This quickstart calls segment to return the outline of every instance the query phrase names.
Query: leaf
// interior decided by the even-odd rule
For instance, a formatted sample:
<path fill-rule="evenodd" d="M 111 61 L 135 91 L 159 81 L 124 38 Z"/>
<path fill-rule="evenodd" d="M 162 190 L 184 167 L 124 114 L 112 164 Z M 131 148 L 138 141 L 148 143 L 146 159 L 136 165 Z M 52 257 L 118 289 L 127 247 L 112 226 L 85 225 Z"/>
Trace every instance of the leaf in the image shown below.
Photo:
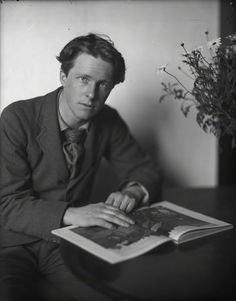
<path fill-rule="evenodd" d="M 200 112 L 199 111 L 196 115 L 196 120 L 200 127 L 202 127 L 203 122 L 204 118 L 204 115 Z"/>
<path fill-rule="evenodd" d="M 185 105 L 183 101 L 181 105 L 181 110 L 185 117 L 187 117 L 189 113 L 191 106 L 192 105 Z"/>
<path fill-rule="evenodd" d="M 166 96 L 169 96 L 167 95 L 162 95 L 159 99 L 160 104 L 163 100 L 164 100 Z"/>

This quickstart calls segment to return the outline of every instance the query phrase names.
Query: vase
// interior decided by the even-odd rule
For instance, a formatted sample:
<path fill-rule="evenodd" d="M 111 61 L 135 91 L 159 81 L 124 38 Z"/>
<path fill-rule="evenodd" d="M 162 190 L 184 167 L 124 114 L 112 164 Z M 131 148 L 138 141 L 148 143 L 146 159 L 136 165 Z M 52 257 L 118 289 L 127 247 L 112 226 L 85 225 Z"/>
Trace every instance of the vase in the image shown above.
<path fill-rule="evenodd" d="M 220 137 L 219 148 L 219 162 L 218 177 L 218 181 L 220 186 L 236 186 L 236 130 L 234 135 L 226 135 L 221 138 Z"/>

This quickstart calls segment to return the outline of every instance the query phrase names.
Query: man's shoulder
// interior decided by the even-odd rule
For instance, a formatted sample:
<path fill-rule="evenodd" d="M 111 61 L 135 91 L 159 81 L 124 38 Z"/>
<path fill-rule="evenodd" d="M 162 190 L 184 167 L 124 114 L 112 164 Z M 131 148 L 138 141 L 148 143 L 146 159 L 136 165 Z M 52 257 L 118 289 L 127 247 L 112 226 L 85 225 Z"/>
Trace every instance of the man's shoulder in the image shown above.
<path fill-rule="evenodd" d="M 41 106 L 42 106 L 46 99 L 49 99 L 53 97 L 57 93 L 58 89 L 56 89 L 56 90 L 46 94 L 32 98 L 20 100 L 13 102 L 4 108 L 1 115 L 2 118 L 9 118 L 13 115 L 22 116 L 22 117 L 29 116 L 34 116 L 35 119 L 35 113 L 40 110 Z"/>

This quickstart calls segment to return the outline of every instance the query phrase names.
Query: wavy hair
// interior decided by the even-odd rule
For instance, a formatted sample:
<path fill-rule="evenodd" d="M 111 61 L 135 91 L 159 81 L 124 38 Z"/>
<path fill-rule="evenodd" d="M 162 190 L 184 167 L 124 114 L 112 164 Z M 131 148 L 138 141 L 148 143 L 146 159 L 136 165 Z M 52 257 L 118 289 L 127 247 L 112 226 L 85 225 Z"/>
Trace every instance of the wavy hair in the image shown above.
<path fill-rule="evenodd" d="M 70 70 L 74 66 L 74 62 L 78 56 L 82 53 L 86 53 L 91 55 L 97 58 L 98 57 L 112 64 L 113 68 L 113 84 L 115 85 L 120 83 L 124 81 L 125 77 L 125 72 L 126 68 L 124 59 L 119 51 L 114 47 L 114 43 L 112 41 L 108 36 L 104 35 L 99 35 L 91 33 L 85 36 L 79 36 L 72 40 L 61 50 L 60 54 L 56 58 L 61 64 L 61 69 L 65 74 L 67 76 Z"/>

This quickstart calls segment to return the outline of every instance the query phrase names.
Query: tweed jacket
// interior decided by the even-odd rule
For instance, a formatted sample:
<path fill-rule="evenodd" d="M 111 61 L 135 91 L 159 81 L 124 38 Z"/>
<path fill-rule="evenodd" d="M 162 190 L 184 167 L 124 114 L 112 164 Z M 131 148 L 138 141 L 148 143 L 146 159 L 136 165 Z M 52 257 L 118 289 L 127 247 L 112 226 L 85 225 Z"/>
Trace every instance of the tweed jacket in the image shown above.
<path fill-rule="evenodd" d="M 139 181 L 147 190 L 151 199 L 155 199 L 159 193 L 160 187 L 160 175 L 149 158 L 140 148 L 131 135 L 125 123 L 118 114 L 116 110 L 106 105 L 92 121 L 85 143 L 85 154 L 78 177 L 72 180 L 69 179 L 69 173 L 62 149 L 61 132 L 59 127 L 57 109 L 57 96 L 61 87 L 46 95 L 31 99 L 14 102 L 4 109 L 1 115 L 0 133 L 1 137 L 0 154 L 1 159 L 0 182 L 1 238 L 1 246 L 6 246 L 24 244 L 41 239 L 48 241 L 55 241 L 55 237 L 51 234 L 51 230 L 61 226 L 64 213 L 68 206 L 82 206 L 87 204 L 96 172 L 103 157 L 110 161 L 120 180 L 120 184 L 132 181 Z"/>

